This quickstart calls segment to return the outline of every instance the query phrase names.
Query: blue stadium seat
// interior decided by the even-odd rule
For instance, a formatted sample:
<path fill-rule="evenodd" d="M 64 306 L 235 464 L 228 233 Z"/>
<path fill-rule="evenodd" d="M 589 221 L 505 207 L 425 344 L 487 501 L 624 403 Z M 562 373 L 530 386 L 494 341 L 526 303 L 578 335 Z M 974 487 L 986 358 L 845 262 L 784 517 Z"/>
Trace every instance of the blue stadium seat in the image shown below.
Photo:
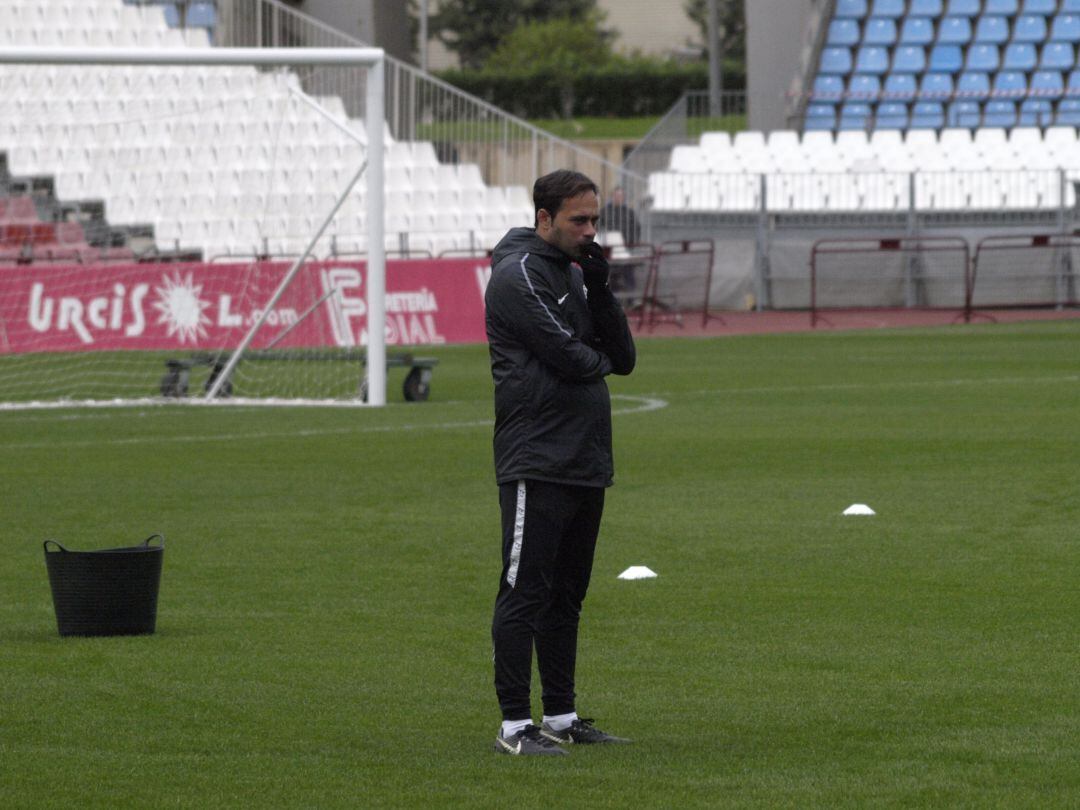
<path fill-rule="evenodd" d="M 951 74 L 945 73 L 925 73 L 921 80 L 917 97 L 920 100 L 935 100 L 944 101 L 953 94 L 953 79 Z"/>
<path fill-rule="evenodd" d="M 965 45 L 971 40 L 972 36 L 971 18 L 951 16 L 943 18 L 939 26 L 937 43 L 942 44 L 950 44 Z"/>
<path fill-rule="evenodd" d="M 880 129 L 907 129 L 909 118 L 907 104 L 896 102 L 885 102 L 878 105 L 875 114 L 875 128 Z"/>
<path fill-rule="evenodd" d="M 921 45 L 897 46 L 894 56 L 892 67 L 893 73 L 920 73 L 926 69 L 926 55 L 925 50 Z"/>
<path fill-rule="evenodd" d="M 1014 42 L 1025 42 L 1040 43 L 1047 38 L 1046 18 L 1038 15 L 1024 15 L 1017 17 L 1012 36 Z"/>
<path fill-rule="evenodd" d="M 882 17 L 898 18 L 904 15 L 905 11 L 905 0 L 874 0 L 871 10 L 871 16 Z"/>
<path fill-rule="evenodd" d="M 991 86 L 989 74 L 985 72 L 965 71 L 959 75 L 956 84 L 956 93 L 959 98 L 978 102 L 986 100 L 990 94 Z"/>
<path fill-rule="evenodd" d="M 833 104 L 841 102 L 845 89 L 844 80 L 838 75 L 820 75 L 815 78 L 809 101 L 813 104 Z"/>
<path fill-rule="evenodd" d="M 853 74 L 848 83 L 847 98 L 858 101 L 876 101 L 881 91 L 881 81 L 878 75 Z"/>
<path fill-rule="evenodd" d="M 1058 106 L 1055 117 L 1055 124 L 1059 125 L 1080 126 L 1080 99 L 1072 99 L 1068 98 L 1061 101 Z"/>
<path fill-rule="evenodd" d="M 836 9 L 834 14 L 834 18 L 850 18 L 863 19 L 867 14 L 867 0 L 837 0 Z"/>
<path fill-rule="evenodd" d="M 1038 55 L 1034 44 L 1029 42 L 1013 42 L 1006 47 L 1002 61 L 1002 70 L 1029 72 L 1034 70 L 1038 62 Z"/>
<path fill-rule="evenodd" d="M 984 15 L 978 19 L 974 35 L 974 43 L 1004 44 L 1009 39 L 1009 28 L 1007 18 L 999 15 Z"/>
<path fill-rule="evenodd" d="M 855 61 L 855 72 L 870 74 L 883 74 L 889 70 L 889 53 L 886 47 L 865 45 L 858 48 Z"/>
<path fill-rule="evenodd" d="M 1065 94 L 1069 96 L 1080 97 L 1080 67 L 1069 72 L 1066 81 L 1066 85 Z"/>
<path fill-rule="evenodd" d="M 1046 99 L 1029 98 L 1023 101 L 1019 110 L 1018 125 L 1023 126 L 1047 127 L 1052 125 L 1054 121 L 1053 108 L 1052 102 Z"/>
<path fill-rule="evenodd" d="M 838 74 L 843 75 L 851 72 L 853 64 L 851 49 L 844 47 L 827 47 L 822 50 L 819 72 L 823 74 Z"/>
<path fill-rule="evenodd" d="M 1014 98 L 1025 95 L 1027 91 L 1027 80 L 1023 73 L 1003 70 L 998 72 L 994 77 L 992 87 L 992 92 L 995 97 L 1002 98 Z"/>
<path fill-rule="evenodd" d="M 978 101 L 966 100 L 959 100 L 951 103 L 948 107 L 946 114 L 947 127 L 959 127 L 974 128 L 979 126 L 981 122 L 981 106 Z"/>
<path fill-rule="evenodd" d="M 867 129 L 872 113 L 871 105 L 864 102 L 848 102 L 841 107 L 840 115 L 837 128 L 841 130 L 860 130 Z"/>
<path fill-rule="evenodd" d="M 991 44 L 974 44 L 967 50 L 965 69 L 971 71 L 994 72 L 1000 67 L 1000 58 L 998 46 Z"/>
<path fill-rule="evenodd" d="M 987 15 L 995 14 L 1000 15 L 1014 15 L 1018 13 L 1019 4 L 1017 0 L 987 0 L 983 13 Z"/>
<path fill-rule="evenodd" d="M 896 21 L 891 18 L 872 18 L 867 21 L 863 36 L 863 44 L 872 45 L 893 45 L 897 39 L 897 30 Z"/>
<path fill-rule="evenodd" d="M 939 17 L 943 12 L 943 0 L 912 0 L 908 13 L 908 17 Z"/>
<path fill-rule="evenodd" d="M 826 43 L 826 47 L 841 46 L 854 46 L 860 41 L 860 31 L 858 22 L 853 19 L 834 19 L 829 26 Z"/>
<path fill-rule="evenodd" d="M 899 102 L 908 102 L 914 100 L 917 90 L 917 82 L 914 73 L 894 73 L 886 75 L 883 90 L 884 97 L 888 100 Z M 1080 77 L 1080 70 L 1077 75 Z"/>
<path fill-rule="evenodd" d="M 1062 0 L 1061 6 L 1058 12 L 1063 14 L 1068 13 L 1070 14 L 1075 13 L 1080 13 L 1080 0 Z"/>
<path fill-rule="evenodd" d="M 1023 14 L 1040 14 L 1045 16 L 1055 13 L 1057 9 L 1058 0 L 1024 0 L 1021 12 Z"/>
<path fill-rule="evenodd" d="M 162 6 L 166 23 L 171 28 L 179 28 L 182 22 L 179 8 L 174 3 L 169 3 Z"/>
<path fill-rule="evenodd" d="M 833 130 L 836 126 L 836 111 L 834 105 L 813 104 L 808 105 L 804 122 L 804 129 L 809 130 Z"/>
<path fill-rule="evenodd" d="M 963 63 L 961 47 L 955 45 L 935 45 L 931 50 L 929 58 L 928 70 L 932 72 L 938 72 L 957 73 L 961 68 Z"/>
<path fill-rule="evenodd" d="M 900 33 L 899 44 L 916 45 L 930 45 L 934 39 L 934 27 L 931 19 L 924 17 L 907 17 L 903 22 Z"/>
<path fill-rule="evenodd" d="M 1065 42 L 1049 42 L 1043 48 L 1039 64 L 1039 70 L 1067 70 L 1073 68 L 1076 64 L 1073 46 Z"/>
<path fill-rule="evenodd" d="M 1062 72 L 1055 70 L 1040 70 L 1032 74 L 1029 84 L 1030 93 L 1035 97 L 1056 100 L 1062 97 L 1065 91 L 1065 84 Z"/>
<path fill-rule="evenodd" d="M 1061 14 L 1054 18 L 1051 28 L 1050 37 L 1051 41 L 1059 41 L 1073 43 L 1080 42 L 1080 14 Z"/>
<path fill-rule="evenodd" d="M 216 11 L 214 3 L 203 0 L 197 0 L 189 5 L 186 12 L 186 23 L 189 27 L 204 28 L 213 28 L 216 23 Z"/>
<path fill-rule="evenodd" d="M 992 100 L 985 105 L 983 119 L 983 126 L 990 127 L 1001 127 L 1008 128 L 1016 125 L 1017 119 L 1016 105 L 1014 101 L 998 100 Z"/>
<path fill-rule="evenodd" d="M 945 118 L 943 105 L 939 102 L 924 102 L 913 104 L 909 125 L 910 129 L 939 129 L 944 126 Z"/>
<path fill-rule="evenodd" d="M 948 15 L 955 15 L 971 17 L 978 15 L 981 11 L 981 0 L 949 0 L 945 13 Z"/>

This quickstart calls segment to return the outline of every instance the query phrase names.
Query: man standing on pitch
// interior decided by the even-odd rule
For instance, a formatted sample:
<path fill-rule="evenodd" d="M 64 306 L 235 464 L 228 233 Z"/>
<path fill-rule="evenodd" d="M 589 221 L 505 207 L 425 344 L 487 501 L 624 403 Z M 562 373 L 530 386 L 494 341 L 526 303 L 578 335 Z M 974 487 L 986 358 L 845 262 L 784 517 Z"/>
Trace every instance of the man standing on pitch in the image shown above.
<path fill-rule="evenodd" d="M 504 720 L 494 750 L 511 754 L 566 754 L 556 743 L 608 743 L 629 741 L 604 733 L 576 714 L 574 685 L 579 613 L 587 590 L 606 492 L 613 480 L 610 400 L 604 376 L 632 372 L 637 356 L 625 316 L 608 287 L 608 266 L 601 249 L 594 241 L 599 213 L 598 188 L 583 174 L 560 169 L 537 180 L 534 186 L 535 227 L 513 228 L 497 245 L 485 298 L 487 331 L 495 390 L 494 455 L 502 518 L 502 572 L 492 626 L 496 691 Z M 542 689 L 543 719 L 540 727 L 531 722 L 530 687 L 532 652 L 535 646 Z"/>

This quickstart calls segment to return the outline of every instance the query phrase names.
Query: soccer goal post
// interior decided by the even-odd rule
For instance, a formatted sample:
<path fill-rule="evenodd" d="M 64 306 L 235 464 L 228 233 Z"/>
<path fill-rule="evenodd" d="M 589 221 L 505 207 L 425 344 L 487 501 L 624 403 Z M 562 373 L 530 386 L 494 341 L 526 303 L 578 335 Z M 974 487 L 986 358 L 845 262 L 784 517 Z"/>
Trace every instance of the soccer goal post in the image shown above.
<path fill-rule="evenodd" d="M 0 46 L 0 119 L 0 153 L 6 154 L 6 178 L 26 185 L 11 196 L 28 210 L 25 220 L 0 220 L 0 264 L 0 406 L 116 404 L 137 400 L 242 401 L 268 377 L 282 388 L 254 395 L 269 400 L 386 403 L 386 248 L 384 237 L 385 78 L 383 50 L 373 48 L 61 48 Z M 131 234 L 149 222 L 152 252 L 124 251 L 90 237 L 90 222 L 76 222 L 64 200 L 99 200 L 108 228 L 124 223 Z M 358 100 L 307 90 L 319 71 L 355 73 Z M 303 376 L 310 379 L 344 374 L 350 382 L 328 381 L 326 397 L 280 381 Z M 189 372 L 208 375 L 199 395 L 186 397 Z M 226 255 L 209 255 L 211 246 L 184 256 L 193 241 L 222 248 Z M 344 232 L 355 237 L 350 244 L 326 246 Z M 281 110 L 306 109 L 306 116 L 283 117 Z M 161 336 L 157 344 L 146 338 L 155 324 Z M 48 253 L 35 241 L 39 232 L 47 237 Z M 169 193 L 177 183 L 185 183 L 183 195 Z M 47 196 L 34 184 L 45 176 Z M 338 75 L 327 87 L 348 85 Z M 351 252 L 351 263 L 336 260 Z"/>

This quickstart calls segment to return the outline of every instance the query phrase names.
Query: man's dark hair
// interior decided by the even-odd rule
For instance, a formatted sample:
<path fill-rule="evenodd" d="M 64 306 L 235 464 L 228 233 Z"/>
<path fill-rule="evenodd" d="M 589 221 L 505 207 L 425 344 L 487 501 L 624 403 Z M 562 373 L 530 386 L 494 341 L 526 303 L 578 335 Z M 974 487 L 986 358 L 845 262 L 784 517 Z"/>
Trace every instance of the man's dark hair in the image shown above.
<path fill-rule="evenodd" d="M 588 191 L 598 194 L 599 190 L 595 183 L 582 173 L 568 170 L 557 170 L 537 179 L 533 189 L 533 199 L 536 216 L 540 210 L 545 210 L 554 218 L 565 200 L 575 197 Z M 534 220 L 534 227 L 538 222 L 538 215 Z"/>

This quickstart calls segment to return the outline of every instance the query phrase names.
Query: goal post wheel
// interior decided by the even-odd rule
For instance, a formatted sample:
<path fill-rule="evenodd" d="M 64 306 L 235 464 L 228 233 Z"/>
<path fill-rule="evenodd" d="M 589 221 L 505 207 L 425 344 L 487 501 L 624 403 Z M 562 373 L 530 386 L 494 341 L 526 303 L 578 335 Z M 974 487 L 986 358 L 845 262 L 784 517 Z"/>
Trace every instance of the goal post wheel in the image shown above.
<path fill-rule="evenodd" d="M 213 363 L 211 371 L 204 385 L 204 392 L 210 392 L 217 380 L 224 370 L 225 366 L 224 362 L 219 361 Z M 216 395 L 219 398 L 227 398 L 232 396 L 233 386 L 231 379 L 226 379 L 221 386 Z"/>
<path fill-rule="evenodd" d="M 190 365 L 187 361 L 171 359 L 166 361 L 167 371 L 160 381 L 160 392 L 163 397 L 170 398 L 184 398 L 187 394 L 189 385 Z"/>
<path fill-rule="evenodd" d="M 430 392 L 430 383 L 432 376 L 432 370 L 428 367 L 413 367 L 407 374 L 403 384 L 403 394 L 406 401 L 413 402 L 422 402 L 428 399 Z"/>

